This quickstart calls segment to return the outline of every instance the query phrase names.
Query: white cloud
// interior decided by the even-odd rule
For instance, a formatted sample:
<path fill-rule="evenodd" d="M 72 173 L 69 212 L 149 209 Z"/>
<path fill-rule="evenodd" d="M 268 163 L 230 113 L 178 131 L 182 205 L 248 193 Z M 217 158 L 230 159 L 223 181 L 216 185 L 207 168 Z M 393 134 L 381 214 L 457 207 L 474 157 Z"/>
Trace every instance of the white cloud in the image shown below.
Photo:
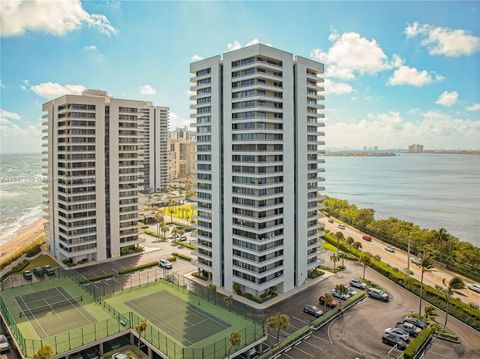
<path fill-rule="evenodd" d="M 0 79 L 0 89 L 6 88 L 6 86 Z"/>
<path fill-rule="evenodd" d="M 204 59 L 203 57 L 197 54 L 193 54 L 195 55 L 192 55 L 192 61 L 199 61 Z"/>
<path fill-rule="evenodd" d="M 325 79 L 325 89 L 327 94 L 341 95 L 345 94 L 350 93 L 354 90 L 353 89 L 351 85 L 347 83 L 337 82 L 335 82 L 329 79 Z"/>
<path fill-rule="evenodd" d="M 34 0 L 23 0 L 13 1 L 5 0 L 0 2 L 0 10 L 1 36 L 17 36 L 22 35 L 27 31 L 41 31 L 59 36 L 78 29 L 85 25 L 96 29 L 100 32 L 109 36 L 117 33 L 117 29 L 113 27 L 107 17 L 103 15 L 90 13 L 83 9 L 82 4 L 80 0 L 58 0 L 54 1 Z"/>
<path fill-rule="evenodd" d="M 177 114 L 171 111 L 169 117 L 170 129 L 174 129 L 178 127 L 180 127 L 182 128 L 186 126 L 189 127 L 192 122 L 191 120 L 180 116 Z"/>
<path fill-rule="evenodd" d="M 435 103 L 444 106 L 449 107 L 454 105 L 458 103 L 459 102 L 458 97 L 459 99 L 459 95 L 458 92 L 454 91 L 450 92 L 446 91 L 443 91 L 438 98 Z"/>
<path fill-rule="evenodd" d="M 432 55 L 444 55 L 450 57 L 468 56 L 480 50 L 480 37 L 472 35 L 469 32 L 462 29 L 451 29 L 447 27 L 437 27 L 426 24 L 421 24 L 418 22 L 414 22 L 407 25 L 404 32 L 407 38 L 417 37 L 421 38 L 421 45 L 427 48 Z"/>
<path fill-rule="evenodd" d="M 256 44 L 261 43 L 259 39 L 256 38 L 249 41 L 243 46 L 241 44 L 238 40 L 234 40 L 233 42 L 227 44 L 227 47 L 228 51 L 232 51 L 240 49 L 240 48 Z M 269 43 L 263 43 L 264 45 L 272 47 L 271 46 L 273 45 Z"/>
<path fill-rule="evenodd" d="M 146 84 L 142 86 L 139 86 L 140 92 L 140 94 L 145 95 L 152 96 L 156 94 L 156 90 L 151 86 L 147 84 Z"/>
<path fill-rule="evenodd" d="M 30 84 L 28 79 L 24 79 L 26 80 L 23 80 L 21 86 L 20 84 L 20 88 L 24 91 L 29 91 L 30 87 Z"/>
<path fill-rule="evenodd" d="M 1 127 L 0 135 L 1 153 L 40 152 L 41 150 L 41 126 L 39 121 L 37 124 L 29 124 L 23 125 L 17 121 L 22 120 L 19 114 L 0 109 L 0 129 Z"/>
<path fill-rule="evenodd" d="M 355 78 L 357 74 L 373 74 L 400 65 L 398 64 L 399 56 L 394 56 L 394 62 L 390 62 L 380 45 L 374 39 L 370 40 L 362 36 L 358 33 L 353 32 L 338 34 L 334 31 L 328 38 L 332 43 L 331 47 L 325 52 L 318 48 L 313 50 L 311 56 L 315 59 L 327 65 L 326 76 L 333 77 L 345 80 L 350 80 Z"/>
<path fill-rule="evenodd" d="M 329 147 L 339 148 L 346 146 L 353 148 L 361 148 L 365 146 L 377 145 L 383 148 L 405 148 L 412 143 L 422 143 L 428 148 L 453 148 L 474 149 L 478 148 L 478 138 L 480 134 L 480 123 L 477 121 L 458 119 L 442 113 L 431 111 L 422 114 L 419 121 L 412 122 L 402 117 L 400 112 L 392 112 L 377 114 L 368 114 L 366 118 L 353 122 L 342 121 L 333 123 L 326 127 L 326 134 L 329 141 Z"/>
<path fill-rule="evenodd" d="M 480 103 L 474 103 L 476 104 L 472 104 L 472 105 L 467 107 L 466 110 L 469 111 L 480 111 Z"/>
<path fill-rule="evenodd" d="M 80 95 L 86 88 L 81 85 L 73 85 L 67 84 L 63 85 L 58 83 L 47 82 L 45 83 L 41 83 L 35 86 L 31 86 L 31 90 L 38 95 L 45 98 L 49 99 L 53 99 L 62 96 L 66 94 L 76 95 Z"/>
<path fill-rule="evenodd" d="M 403 65 L 396 69 L 392 76 L 388 80 L 388 84 L 393 86 L 404 85 L 412 85 L 417 87 L 421 87 L 428 84 L 432 83 L 434 81 L 440 81 L 444 79 L 443 76 L 432 73 L 425 70 L 420 71 L 413 67 Z"/>
<path fill-rule="evenodd" d="M 97 46 L 93 45 L 86 45 L 88 46 L 84 46 L 84 50 L 87 51 L 98 51 L 98 50 Z"/>
<path fill-rule="evenodd" d="M 20 120 L 21 118 L 21 117 L 18 113 L 6 111 L 7 110 L 0 109 L 0 118 L 3 120 Z"/>

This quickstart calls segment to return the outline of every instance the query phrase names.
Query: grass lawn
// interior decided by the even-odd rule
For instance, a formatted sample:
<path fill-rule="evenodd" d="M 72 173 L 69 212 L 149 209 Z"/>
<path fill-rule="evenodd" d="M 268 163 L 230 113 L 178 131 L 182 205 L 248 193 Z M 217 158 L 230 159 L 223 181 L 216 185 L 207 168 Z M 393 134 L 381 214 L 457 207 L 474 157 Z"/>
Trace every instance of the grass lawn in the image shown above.
<path fill-rule="evenodd" d="M 322 247 L 327 250 L 334 252 L 338 252 L 338 249 L 334 246 L 329 243 L 325 243 L 327 242 L 323 243 Z"/>
<path fill-rule="evenodd" d="M 165 208 L 160 209 L 161 212 L 165 213 L 166 216 L 169 217 L 172 215 L 175 218 L 177 218 L 185 220 L 191 220 L 192 214 L 196 214 L 196 210 L 192 210 L 192 205 L 188 204 L 190 205 L 181 205 L 173 207 Z"/>
<path fill-rule="evenodd" d="M 32 260 L 28 265 L 23 271 L 28 270 L 33 270 L 33 269 L 38 267 L 42 267 L 46 265 L 50 265 L 53 267 L 58 267 L 58 263 L 48 255 L 40 255 L 40 256 Z"/>

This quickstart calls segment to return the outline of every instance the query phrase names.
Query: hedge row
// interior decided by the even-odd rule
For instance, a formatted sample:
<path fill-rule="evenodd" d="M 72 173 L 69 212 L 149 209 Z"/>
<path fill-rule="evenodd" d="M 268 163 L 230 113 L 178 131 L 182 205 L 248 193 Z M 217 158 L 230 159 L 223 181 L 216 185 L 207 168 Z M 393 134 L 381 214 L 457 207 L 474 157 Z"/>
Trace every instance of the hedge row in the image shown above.
<path fill-rule="evenodd" d="M 272 348 L 273 349 L 259 356 L 258 359 L 265 359 L 270 358 L 276 354 L 287 348 L 288 346 L 310 333 L 311 331 L 310 327 L 307 325 L 297 330 L 288 336 L 277 345 Z"/>
<path fill-rule="evenodd" d="M 38 250 L 38 252 L 34 254 L 30 255 L 31 256 L 35 255 L 36 254 L 41 251 L 41 247 L 45 242 L 42 236 L 38 238 L 34 241 L 16 250 L 11 254 L 5 257 L 0 263 L 0 270 L 2 270 L 10 264 L 16 260 L 24 255 L 28 254 L 33 253 Z"/>
<path fill-rule="evenodd" d="M 185 243 L 181 241 L 177 240 L 174 240 L 171 242 L 181 246 L 194 250 L 197 250 L 197 246 L 194 245 L 189 243 Z"/>
<path fill-rule="evenodd" d="M 312 322 L 312 327 L 316 329 L 319 329 L 326 322 L 339 313 L 340 309 L 341 308 L 337 307 L 330 310 L 326 313 Z M 359 292 L 342 303 L 342 310 L 346 310 L 344 309 L 348 307 L 353 303 L 355 303 L 366 296 L 365 292 L 363 291 L 359 291 Z"/>
<path fill-rule="evenodd" d="M 172 255 L 181 259 L 189 261 L 192 261 L 192 257 L 182 254 L 181 253 L 173 252 Z"/>
<path fill-rule="evenodd" d="M 162 235 L 160 235 L 150 230 L 144 230 L 143 232 L 148 235 L 164 240 Z"/>
<path fill-rule="evenodd" d="M 381 261 L 372 257 L 369 266 L 376 271 L 415 294 L 420 295 L 420 281 L 414 278 L 409 276 L 395 268 Z M 449 310 L 449 314 L 460 320 L 477 330 L 480 330 L 480 311 L 467 305 L 457 298 L 451 298 Z M 424 283 L 423 288 L 423 299 L 443 310 L 446 311 L 446 298 L 443 293 Z M 353 249 L 350 251 L 349 246 L 341 241 L 338 247 L 343 250 L 351 253 L 359 257 L 363 255 L 363 251 Z M 337 246 L 337 239 L 331 234 L 326 234 L 323 238 L 329 243 Z"/>
<path fill-rule="evenodd" d="M 118 272 L 119 275 L 127 274 L 132 272 L 137 271 L 148 268 L 153 267 L 158 265 L 158 261 L 152 261 L 154 262 L 150 262 L 143 264 L 131 267 L 126 268 Z"/>
<path fill-rule="evenodd" d="M 427 327 L 420 332 L 417 337 L 412 340 L 408 345 L 404 352 L 404 358 L 407 359 L 413 359 L 417 353 L 432 334 L 433 330 L 431 327 Z"/>

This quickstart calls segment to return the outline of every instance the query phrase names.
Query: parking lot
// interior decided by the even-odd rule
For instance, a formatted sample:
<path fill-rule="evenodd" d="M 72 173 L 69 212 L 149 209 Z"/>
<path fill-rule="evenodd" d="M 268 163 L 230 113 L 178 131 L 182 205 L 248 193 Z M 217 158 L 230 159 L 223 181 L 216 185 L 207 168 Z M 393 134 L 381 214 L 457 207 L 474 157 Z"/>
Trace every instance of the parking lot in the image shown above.
<path fill-rule="evenodd" d="M 382 343 L 381 339 L 385 328 L 394 327 L 397 321 L 402 321 L 405 316 L 412 312 L 418 310 L 418 299 L 411 294 L 372 270 L 368 269 L 366 277 L 382 287 L 392 296 L 388 303 L 369 298 L 364 299 L 346 312 L 342 316 L 331 322 L 283 354 L 278 358 L 302 358 L 309 359 L 322 357 L 329 358 L 398 358 L 403 352 Z M 334 275 L 314 286 L 270 308 L 268 314 L 279 313 L 286 313 L 290 318 L 290 327 L 285 331 L 281 331 L 281 339 L 303 326 L 314 321 L 313 317 L 302 312 L 304 304 L 318 304 L 318 297 L 334 288 L 338 284 L 346 284 L 353 278 L 360 278 L 364 269 L 359 263 L 347 262 L 347 269 Z M 426 358 L 443 358 L 440 356 L 435 356 L 437 352 L 448 358 L 478 358 L 478 338 L 473 330 L 461 324 L 451 321 L 451 325 L 459 325 L 469 334 L 463 344 L 455 344 L 436 339 Z M 273 345 L 275 341 L 274 333 L 269 333 L 268 345 Z M 324 311 L 329 309 L 322 306 L 318 306 Z"/>

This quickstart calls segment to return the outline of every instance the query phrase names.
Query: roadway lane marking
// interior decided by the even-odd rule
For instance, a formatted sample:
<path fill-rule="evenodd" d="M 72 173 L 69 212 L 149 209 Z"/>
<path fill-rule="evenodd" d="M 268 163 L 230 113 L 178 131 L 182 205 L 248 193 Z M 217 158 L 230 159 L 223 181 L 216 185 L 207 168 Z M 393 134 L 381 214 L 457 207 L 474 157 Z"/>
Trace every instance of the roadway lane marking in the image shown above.
<path fill-rule="evenodd" d="M 303 353 L 313 358 L 315 358 L 313 355 L 301 349 L 296 346 L 295 346 L 291 348 L 298 350 Z"/>
<path fill-rule="evenodd" d="M 292 319 L 294 319 L 306 324 L 310 325 L 310 323 L 298 318 L 294 316 L 292 316 Z"/>
<path fill-rule="evenodd" d="M 327 330 L 328 338 L 329 339 L 331 344 L 333 344 L 333 342 L 330 335 L 330 329 L 333 323 L 339 318 L 341 317 L 339 316 L 338 316 L 332 320 L 329 325 Z"/>

